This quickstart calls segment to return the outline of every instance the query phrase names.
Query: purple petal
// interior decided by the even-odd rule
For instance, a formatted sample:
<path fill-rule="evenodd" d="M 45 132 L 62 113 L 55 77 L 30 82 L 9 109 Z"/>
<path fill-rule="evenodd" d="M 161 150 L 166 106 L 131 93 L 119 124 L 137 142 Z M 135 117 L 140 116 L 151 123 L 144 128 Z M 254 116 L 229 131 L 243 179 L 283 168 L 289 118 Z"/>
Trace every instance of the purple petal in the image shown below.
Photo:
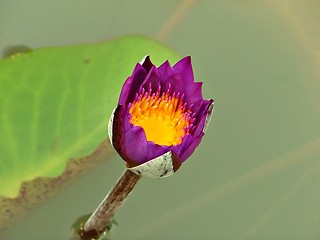
<path fill-rule="evenodd" d="M 152 92 L 156 92 L 158 90 L 160 78 L 160 75 L 157 68 L 154 65 L 150 70 L 148 74 L 145 78 L 141 85 L 146 91 L 152 90 Z"/>
<path fill-rule="evenodd" d="M 176 171 L 180 166 L 185 161 L 190 157 L 200 143 L 204 134 L 203 132 L 202 134 L 195 138 L 193 136 L 189 135 L 185 137 L 184 141 L 181 145 L 176 147 L 172 149 L 172 153 L 176 162 L 174 166 L 174 170 Z"/>
<path fill-rule="evenodd" d="M 112 142 L 115 149 L 124 160 L 126 161 L 127 159 L 124 155 L 125 150 L 124 145 L 124 137 L 125 129 L 123 116 L 125 112 L 125 107 L 121 105 L 118 105 L 114 112 L 113 126 L 112 129 L 112 139 L 110 139 Z"/>
<path fill-rule="evenodd" d="M 194 81 L 194 77 L 192 67 L 191 58 L 192 57 L 188 56 L 182 59 L 173 66 L 173 69 L 174 71 L 179 73 L 183 82 L 186 85 L 184 86 L 193 85 Z"/>
<path fill-rule="evenodd" d="M 189 100 L 190 103 L 192 103 L 196 102 L 200 100 L 203 100 L 202 93 L 202 82 L 197 82 L 189 86 L 185 86 L 185 90 L 187 94 L 187 96 L 186 96 Z"/>
<path fill-rule="evenodd" d="M 196 127 L 193 131 L 192 135 L 195 137 L 197 137 L 202 134 L 205 126 L 207 115 L 208 117 L 208 114 L 204 114 L 200 116 L 199 115 L 199 120 L 197 122 Z"/>
<path fill-rule="evenodd" d="M 129 164 L 133 164 L 138 160 L 135 160 L 141 158 L 144 153 L 145 157 L 140 161 L 145 161 L 147 157 L 147 152 L 140 151 L 144 149 L 147 150 L 145 134 L 143 142 L 143 137 L 141 131 L 134 131 L 132 124 L 129 123 L 129 115 L 125 106 L 119 105 L 115 110 L 114 114 L 112 134 L 112 142 L 115 149 L 119 154 L 122 158 L 124 160 Z M 134 143 L 138 143 L 135 138 L 139 139 L 140 148 L 139 149 L 140 153 L 138 153 L 137 157 L 134 157 L 133 151 L 131 146 L 130 148 L 130 144 Z M 144 131 L 142 130 L 142 131 L 144 135 Z"/>
<path fill-rule="evenodd" d="M 166 82 L 168 78 L 169 78 L 174 74 L 176 74 L 175 70 L 174 72 L 173 70 L 169 62 L 170 61 L 165 61 L 163 64 L 158 67 L 158 70 L 161 76 L 161 80 L 160 78 L 161 83 L 162 83 Z"/>
<path fill-rule="evenodd" d="M 153 65 L 154 67 L 154 65 L 151 61 L 149 55 L 148 57 L 148 55 L 143 59 L 142 64 L 142 65 L 146 71 L 147 72 L 149 72 Z"/>
<path fill-rule="evenodd" d="M 127 161 L 131 166 L 135 166 L 145 162 L 148 160 L 148 152 L 146 136 L 144 131 L 142 127 L 135 126 L 130 129 L 125 133 L 124 140 L 124 144 L 125 154 Z"/>
<path fill-rule="evenodd" d="M 194 124 L 197 125 L 199 125 L 200 120 L 204 117 L 205 117 L 209 114 L 209 110 L 212 104 L 213 104 L 213 100 L 212 99 L 210 100 L 204 100 L 198 101 L 192 105 L 191 110 L 194 113 L 196 113 L 195 118 L 196 120 Z M 201 127 L 203 127 L 202 125 Z"/>
<path fill-rule="evenodd" d="M 128 97 L 131 91 L 131 87 L 133 78 L 132 77 L 128 77 L 125 82 L 122 88 L 119 99 L 118 104 L 121 105 L 126 105 L 127 103 L 127 101 L 129 97 Z"/>
<path fill-rule="evenodd" d="M 185 88 L 179 74 L 177 73 L 175 73 L 169 77 L 165 82 L 162 82 L 162 91 L 165 92 L 168 90 L 168 89 L 170 85 L 171 91 L 171 93 L 175 92 L 176 93 L 180 93 L 180 97 L 182 94 L 186 95 L 185 92 Z M 184 100 L 186 100 L 185 98 Z"/>
<path fill-rule="evenodd" d="M 212 104 L 212 100 L 206 100 L 201 102 L 197 118 L 195 125 L 195 129 L 193 129 L 192 133 L 187 135 L 183 140 L 182 144 L 176 146 L 172 148 L 172 151 L 176 160 L 181 162 L 181 164 L 193 153 L 196 148 L 200 143 L 202 138 L 204 135 L 204 129 L 206 121 L 207 118 L 209 113 L 209 109 Z"/>
<path fill-rule="evenodd" d="M 150 160 L 160 156 L 164 154 L 170 150 L 170 147 L 166 146 L 162 146 L 154 143 L 155 142 L 149 141 L 148 142 L 148 155 L 147 159 Z"/>
<path fill-rule="evenodd" d="M 180 154 L 179 158 L 182 163 L 192 155 L 192 154 L 198 146 L 199 145 L 201 141 L 203 136 L 204 136 L 204 135 L 203 131 L 197 138 L 193 138 L 191 142 L 188 146 L 188 147 L 184 149 L 186 151 L 183 151 L 181 155 Z"/>
<path fill-rule="evenodd" d="M 139 90 L 139 88 L 141 84 L 147 75 L 147 72 L 144 67 L 143 67 L 139 64 L 137 64 L 135 68 L 131 77 L 128 77 L 123 86 L 121 92 L 119 100 L 119 105 L 126 105 L 134 100 L 135 95 Z"/>
<path fill-rule="evenodd" d="M 202 95 L 202 82 L 194 82 L 194 76 L 192 67 L 191 58 L 190 56 L 189 56 L 182 59 L 173 66 L 174 71 L 179 73 L 182 82 L 185 90 L 184 91 L 186 98 L 187 100 L 188 98 L 188 104 L 193 103 L 199 100 L 203 100 Z"/>

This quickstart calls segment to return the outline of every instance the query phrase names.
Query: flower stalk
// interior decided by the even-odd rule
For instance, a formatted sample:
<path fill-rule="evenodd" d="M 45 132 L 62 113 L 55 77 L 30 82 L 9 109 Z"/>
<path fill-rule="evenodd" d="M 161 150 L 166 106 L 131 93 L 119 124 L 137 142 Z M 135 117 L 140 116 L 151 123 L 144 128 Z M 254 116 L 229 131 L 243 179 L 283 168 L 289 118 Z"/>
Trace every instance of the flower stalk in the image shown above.
<path fill-rule="evenodd" d="M 126 169 L 120 178 L 115 185 L 103 200 L 87 221 L 84 226 L 80 231 L 80 235 L 81 239 L 97 239 L 100 235 L 104 233 L 108 225 L 111 224 L 113 218 L 115 214 L 122 205 L 137 183 L 141 176 L 134 173 L 130 170 Z"/>

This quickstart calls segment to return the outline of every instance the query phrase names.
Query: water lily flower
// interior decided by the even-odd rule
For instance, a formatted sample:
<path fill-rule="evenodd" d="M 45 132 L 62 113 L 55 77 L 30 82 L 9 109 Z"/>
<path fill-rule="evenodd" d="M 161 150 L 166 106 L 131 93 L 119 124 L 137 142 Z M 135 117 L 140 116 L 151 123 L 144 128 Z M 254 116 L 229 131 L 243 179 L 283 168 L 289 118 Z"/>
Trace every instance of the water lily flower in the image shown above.
<path fill-rule="evenodd" d="M 141 176 L 147 176 L 155 178 L 171 176 L 195 150 L 200 143 L 211 115 L 213 107 L 213 100 L 204 100 L 202 96 L 202 82 L 195 82 L 190 57 L 183 58 L 172 67 L 167 61 L 157 68 L 148 56 L 137 64 L 131 76 L 127 78 L 121 92 L 118 104 L 110 119 L 108 129 L 109 137 L 113 146 L 119 154 L 127 163 L 127 168 L 117 182 L 83 226 L 78 232 L 81 240 L 96 239 L 103 234 L 111 223 L 113 217 L 132 191 Z"/>
<path fill-rule="evenodd" d="M 213 99 L 204 100 L 202 96 L 202 82 L 194 82 L 194 76 L 190 57 L 183 58 L 172 67 L 167 60 L 161 66 L 156 67 L 147 56 L 139 63 L 135 67 L 132 75 L 128 77 L 123 86 L 120 96 L 118 104 L 114 111 L 109 123 L 109 137 L 113 146 L 127 164 L 127 168 L 137 174 L 157 178 L 166 177 L 172 175 L 195 150 L 200 143 L 209 121 L 213 106 Z"/>

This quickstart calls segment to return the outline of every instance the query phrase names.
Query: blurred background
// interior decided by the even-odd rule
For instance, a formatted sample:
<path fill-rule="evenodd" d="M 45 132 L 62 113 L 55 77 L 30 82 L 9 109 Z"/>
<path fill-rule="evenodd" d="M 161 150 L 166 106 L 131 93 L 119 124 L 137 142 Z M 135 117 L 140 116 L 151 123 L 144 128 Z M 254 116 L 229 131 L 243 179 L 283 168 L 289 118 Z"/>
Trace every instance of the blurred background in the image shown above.
<path fill-rule="evenodd" d="M 116 217 L 119 224 L 111 233 L 111 240 L 128 239 L 132 240 L 193 239 L 311 239 L 320 239 L 320 187 L 320 106 L 320 0 L 265 0 L 261 1 L 245 0 L 140 0 L 136 1 L 96 0 L 14 1 L 2 0 L 0 4 L 0 49 L 21 44 L 34 48 L 99 42 L 124 34 L 138 34 L 157 39 L 176 51 L 182 56 L 191 55 L 195 70 L 196 80 L 204 82 L 203 97 L 216 99 L 214 113 L 205 138 L 195 153 L 174 176 L 161 180 L 143 178 Z M 24 219 L 5 232 L 1 239 L 6 240 L 68 239 L 71 235 L 70 226 L 77 217 L 93 210 L 113 185 L 124 169 L 124 162 L 115 156 L 100 167 L 69 186 L 48 202 L 36 209 Z"/>

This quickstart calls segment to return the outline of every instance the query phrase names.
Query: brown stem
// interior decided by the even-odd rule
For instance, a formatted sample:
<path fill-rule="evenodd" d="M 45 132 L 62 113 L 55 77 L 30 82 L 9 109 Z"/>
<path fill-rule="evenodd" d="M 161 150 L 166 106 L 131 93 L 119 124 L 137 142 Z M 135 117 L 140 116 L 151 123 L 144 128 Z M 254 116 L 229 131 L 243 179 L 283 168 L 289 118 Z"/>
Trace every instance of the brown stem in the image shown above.
<path fill-rule="evenodd" d="M 138 175 L 127 169 L 126 169 L 116 184 L 107 195 L 87 221 L 82 229 L 79 233 L 82 239 L 94 239 L 98 237 L 92 235 L 99 235 L 103 233 L 108 225 L 111 223 L 113 217 L 118 210 L 122 205 L 138 181 L 142 176 Z"/>

